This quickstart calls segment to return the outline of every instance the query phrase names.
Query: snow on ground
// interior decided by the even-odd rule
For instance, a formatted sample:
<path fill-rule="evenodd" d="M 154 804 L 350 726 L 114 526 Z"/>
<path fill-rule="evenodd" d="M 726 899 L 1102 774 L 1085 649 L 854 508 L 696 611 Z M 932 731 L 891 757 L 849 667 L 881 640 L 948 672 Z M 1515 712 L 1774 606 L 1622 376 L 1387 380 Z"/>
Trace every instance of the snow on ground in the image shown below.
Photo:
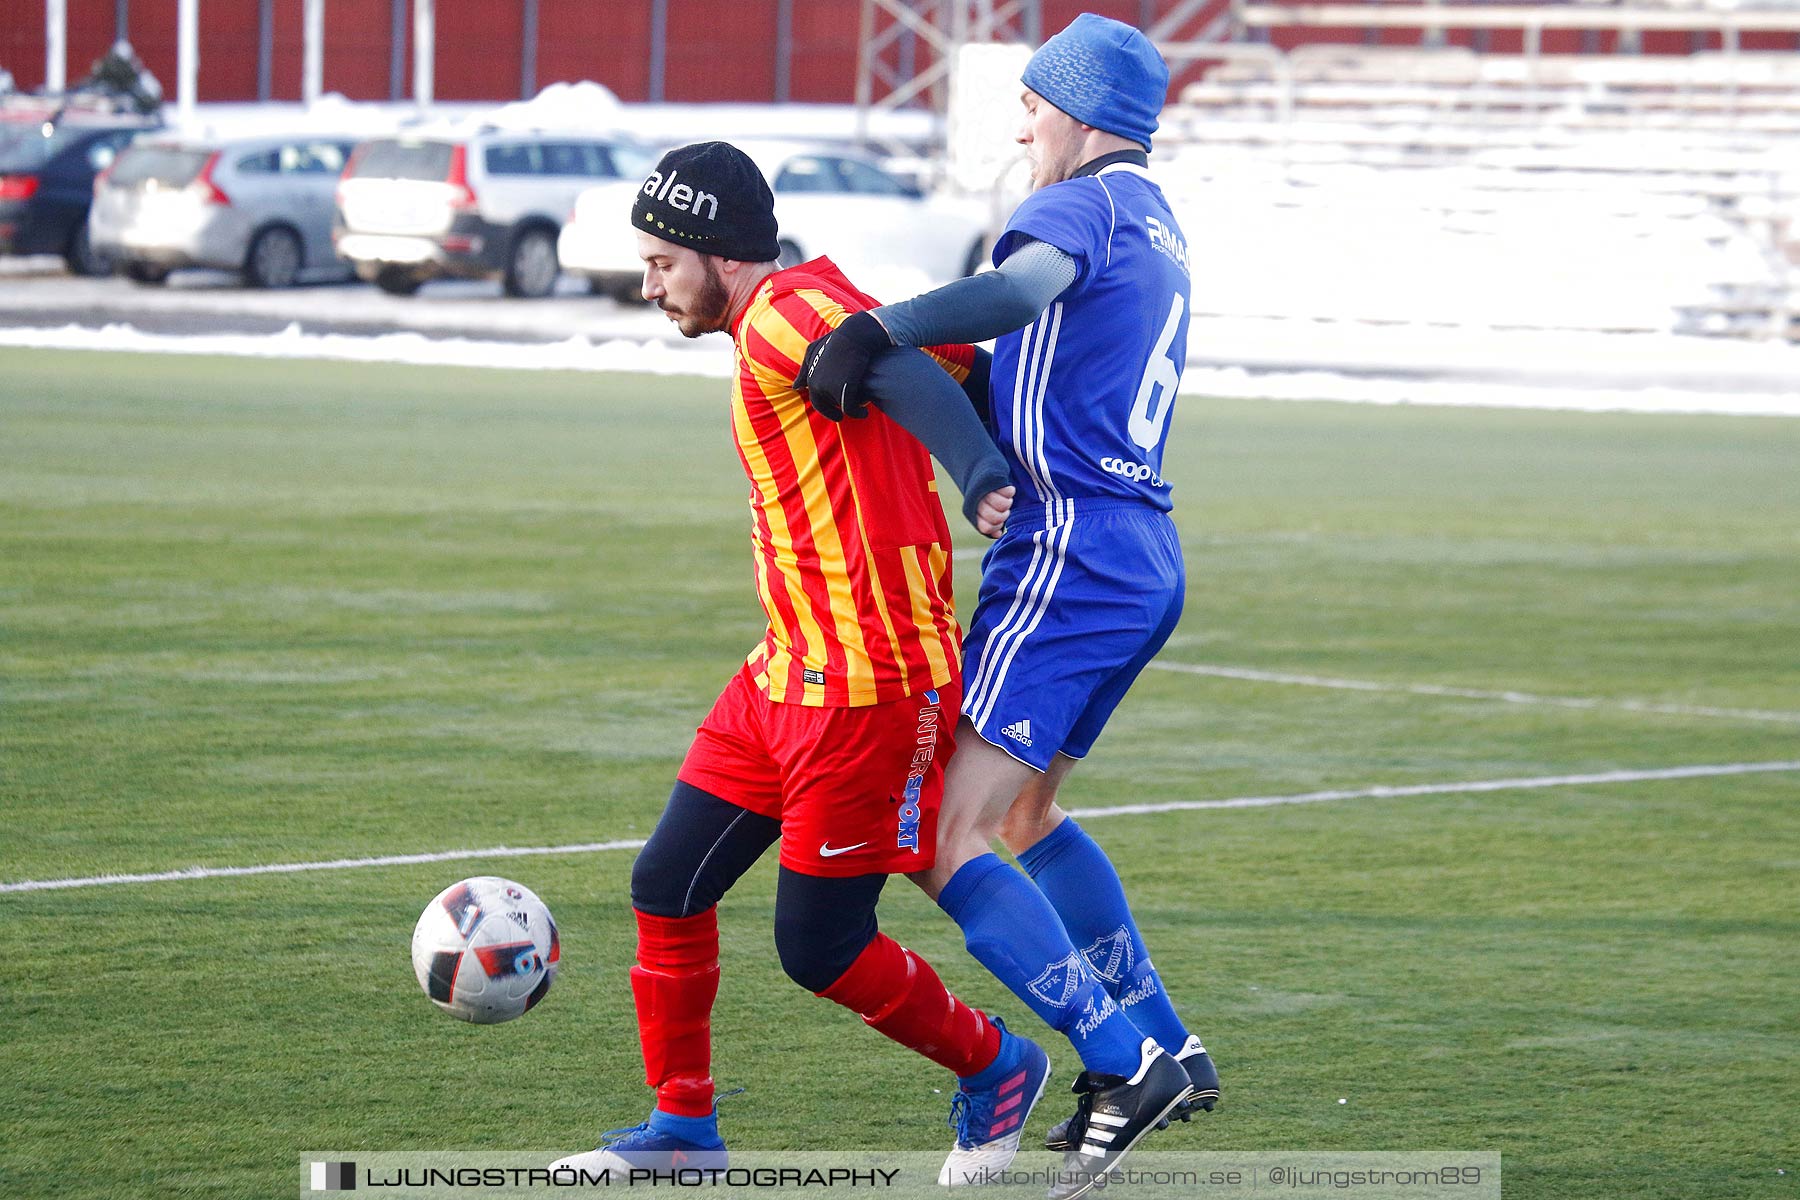
<path fill-rule="evenodd" d="M 283 359 L 304 359 L 523 370 L 566 370 L 730 377 L 733 359 L 728 339 L 708 339 L 691 347 L 656 341 L 610 340 L 595 344 L 580 336 L 547 344 L 436 337 L 414 332 L 370 336 L 304 333 L 297 324 L 275 334 L 215 334 L 169 335 L 144 332 L 128 325 L 111 324 L 98 329 L 72 325 L 51 329 L 0 329 L 0 346 Z"/>
<path fill-rule="evenodd" d="M 1800 417 L 1800 392 L 1703 392 L 1663 386 L 1636 388 L 1542 385 L 1438 379 L 1396 379 L 1346 375 L 1320 371 L 1252 373 L 1239 368 L 1201 368 L 1184 372 L 1181 393 L 1272 400 L 1329 401 L 1361 404 L 1540 409 L 1597 412 L 1668 413 Z"/>
<path fill-rule="evenodd" d="M 0 329 L 0 346 L 388 363 L 521 370 L 623 371 L 729 379 L 734 366 L 730 342 L 720 335 L 679 343 L 617 339 L 595 343 L 578 336 L 549 345 L 426 336 L 414 332 L 368 337 L 306 334 L 296 324 L 277 334 L 159 335 L 116 324 L 97 329 L 71 325 L 53 329 Z M 1397 378 L 1326 371 L 1247 371 L 1240 367 L 1190 366 L 1181 381 L 1184 394 L 1279 400 L 1317 400 L 1386 405 L 1422 405 L 1659 413 L 1697 413 L 1800 417 L 1800 389 L 1725 392 L 1666 386 L 1604 387 L 1436 378 Z M 1654 354 L 1653 345 L 1634 349 Z"/>

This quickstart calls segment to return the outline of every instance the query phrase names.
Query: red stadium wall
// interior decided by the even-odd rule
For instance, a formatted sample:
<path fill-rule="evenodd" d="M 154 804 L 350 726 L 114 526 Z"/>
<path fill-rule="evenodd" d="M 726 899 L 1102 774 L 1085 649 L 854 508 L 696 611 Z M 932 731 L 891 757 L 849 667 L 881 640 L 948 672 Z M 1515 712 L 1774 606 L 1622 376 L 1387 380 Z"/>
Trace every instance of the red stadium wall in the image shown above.
<path fill-rule="evenodd" d="M 114 14 L 111 5 L 70 3 L 67 30 L 67 54 L 66 77 L 71 84 L 85 76 L 96 61 L 105 55 L 114 39 L 115 29 Z M 174 57 L 171 53 L 166 74 L 160 67 L 153 68 L 168 88 L 173 89 Z M 40 45 L 36 66 L 42 71 L 43 53 Z M 22 0 L 13 0 L 12 7 L 18 7 Z"/>
<path fill-rule="evenodd" d="M 846 19 L 845 7 L 836 0 L 793 0 L 793 63 L 790 75 L 790 99 L 797 102 L 846 103 L 854 100 L 858 57 L 859 22 Z"/>
<path fill-rule="evenodd" d="M 777 0 L 668 0 L 662 98 L 671 101 L 769 101 L 777 98 Z M 593 79 L 630 102 L 648 99 L 652 88 L 652 0 L 538 0 L 535 85 L 539 88 L 554 82 Z M 437 0 L 436 96 L 445 100 L 510 100 L 521 96 L 523 0 Z M 790 0 L 792 37 L 787 96 L 794 101 L 848 103 L 856 96 L 860 0 Z M 323 87 L 359 100 L 389 99 L 393 28 L 391 0 L 328 0 Z M 201 7 L 199 95 L 203 101 L 254 101 L 259 87 L 260 0 L 207 0 Z M 24 90 L 44 82 L 44 6 L 41 0 L 1 0 L 0 61 Z M 178 0 L 127 0 L 130 39 L 171 99 L 176 92 Z M 104 52 L 115 36 L 117 0 L 68 0 L 67 79 L 75 83 Z M 296 100 L 302 94 L 303 0 L 274 0 L 270 81 L 273 99 Z M 1139 24 L 1173 10 L 1180 0 L 1040 0 L 1043 29 L 1054 32 L 1084 10 Z M 1281 48 L 1317 43 L 1418 45 L 1418 30 L 1277 29 L 1267 39 Z M 1618 39 L 1611 31 L 1556 30 L 1542 35 L 1544 53 L 1610 52 Z M 1718 33 L 1651 32 L 1641 39 L 1646 54 L 1683 54 L 1722 47 Z M 1747 51 L 1800 50 L 1800 34 L 1746 33 L 1739 44 Z M 1524 43 L 1520 31 L 1495 30 L 1485 40 L 1490 53 L 1520 53 Z M 403 31 L 403 96 L 411 90 L 411 4 Z M 1472 30 L 1451 31 L 1449 43 L 1474 47 L 1480 40 Z M 1210 5 L 1188 23 L 1195 28 L 1215 10 Z M 928 63 L 923 45 L 916 45 L 916 67 Z M 1193 72 L 1177 72 L 1177 86 Z"/>
<path fill-rule="evenodd" d="M 434 96 L 441 100 L 515 100 L 520 97 L 523 30 L 520 3 L 496 3 L 491 0 L 436 0 L 436 54 L 434 66 Z M 539 85 L 554 81 L 539 74 Z"/>
<path fill-rule="evenodd" d="M 0 67 L 9 71 L 21 87 L 34 88 L 42 84 L 45 53 L 44 22 L 45 13 L 43 4 L 26 3 L 21 0 L 7 0 L 4 20 L 0 20 Z"/>
<path fill-rule="evenodd" d="M 668 41 L 665 66 L 665 97 L 697 101 L 733 101 L 751 97 L 767 100 L 775 96 L 777 0 L 668 0 Z"/>
<path fill-rule="evenodd" d="M 323 64 L 323 87 L 326 92 L 335 92 L 361 99 L 386 99 L 390 92 L 390 59 L 393 37 L 391 4 L 386 0 L 328 0 L 326 11 L 330 28 L 330 45 Z M 409 54 L 411 23 L 409 18 L 405 31 Z"/>
<path fill-rule="evenodd" d="M 540 0 L 537 78 L 541 86 L 552 82 L 588 79 L 604 85 L 624 99 L 641 99 L 649 93 L 651 48 L 651 17 L 649 4 L 597 4 L 589 0 Z"/>

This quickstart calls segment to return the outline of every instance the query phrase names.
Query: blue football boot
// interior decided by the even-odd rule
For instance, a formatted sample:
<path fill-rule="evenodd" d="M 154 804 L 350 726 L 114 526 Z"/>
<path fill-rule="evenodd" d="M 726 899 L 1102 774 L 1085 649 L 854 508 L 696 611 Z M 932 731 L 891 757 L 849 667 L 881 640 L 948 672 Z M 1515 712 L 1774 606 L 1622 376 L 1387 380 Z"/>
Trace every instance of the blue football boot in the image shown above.
<path fill-rule="evenodd" d="M 670 1171 L 687 1169 L 720 1170 L 726 1168 L 729 1154 L 717 1130 L 716 1113 L 704 1118 L 678 1117 L 654 1109 L 648 1121 L 636 1126 L 608 1131 L 594 1150 L 568 1156 L 551 1164 L 551 1170 L 577 1170 L 597 1179 L 623 1183 L 633 1169 Z"/>
<path fill-rule="evenodd" d="M 956 1131 L 956 1141 L 940 1172 L 938 1184 L 948 1187 L 983 1184 L 986 1173 L 1003 1171 L 1016 1156 L 1027 1117 L 1043 1094 L 1051 1070 L 1045 1051 L 1031 1040 L 1011 1034 L 997 1017 L 992 1022 L 1001 1032 L 1001 1047 L 993 1064 L 976 1075 L 961 1081 L 952 1103 L 949 1125 Z"/>

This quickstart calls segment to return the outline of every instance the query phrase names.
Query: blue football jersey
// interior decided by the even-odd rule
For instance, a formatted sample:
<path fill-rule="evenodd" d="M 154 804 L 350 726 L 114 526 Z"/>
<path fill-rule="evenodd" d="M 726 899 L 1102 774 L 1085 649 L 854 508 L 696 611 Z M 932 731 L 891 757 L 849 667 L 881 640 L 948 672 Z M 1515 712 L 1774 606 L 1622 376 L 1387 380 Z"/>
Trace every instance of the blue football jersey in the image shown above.
<path fill-rule="evenodd" d="M 1012 470 L 1019 503 L 1057 504 L 1079 497 L 1133 498 L 1165 511 L 1171 507 L 1170 487 L 1162 475 L 1164 445 L 1187 350 L 1190 285 L 1186 242 L 1161 192 L 1143 167 L 1115 162 L 1094 173 L 1036 190 L 1014 213 L 993 252 L 996 265 L 1030 237 L 1070 253 L 1079 266 L 1076 279 L 1035 322 L 996 341 L 990 388 L 995 434 Z"/>

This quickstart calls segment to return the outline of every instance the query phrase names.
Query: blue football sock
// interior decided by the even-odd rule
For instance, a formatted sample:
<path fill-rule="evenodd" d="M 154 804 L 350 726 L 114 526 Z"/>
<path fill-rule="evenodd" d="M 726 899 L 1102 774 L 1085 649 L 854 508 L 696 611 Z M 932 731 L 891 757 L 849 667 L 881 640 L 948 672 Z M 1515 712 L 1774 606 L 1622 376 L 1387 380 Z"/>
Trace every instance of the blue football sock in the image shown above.
<path fill-rule="evenodd" d="M 716 1112 L 704 1117 L 687 1117 L 666 1113 L 658 1109 L 653 1109 L 648 1122 L 652 1129 L 677 1137 L 692 1145 L 704 1148 L 719 1148 L 724 1145 L 718 1132 Z"/>
<path fill-rule="evenodd" d="M 1006 1032 L 1003 1027 L 1001 1048 L 994 1061 L 987 1067 L 972 1075 L 959 1078 L 960 1086 L 971 1091 L 981 1091 L 996 1086 L 1009 1074 L 1017 1068 L 1023 1056 L 1020 1041 Z"/>
<path fill-rule="evenodd" d="M 1089 1071 L 1129 1076 L 1138 1070 L 1143 1035 L 1139 1033 L 1074 948 L 1049 901 L 1032 883 L 991 852 L 963 865 L 944 888 L 937 902 L 962 930 L 970 953 L 1050 1026 L 1067 1036 Z"/>
<path fill-rule="evenodd" d="M 1073 944 L 1080 948 L 1092 970 L 1137 1026 L 1172 1055 L 1181 1050 L 1189 1035 L 1167 995 L 1131 913 L 1117 871 L 1098 844 L 1072 819 L 1065 819 L 1055 830 L 1019 856 L 1019 860 L 1060 917 Z"/>

